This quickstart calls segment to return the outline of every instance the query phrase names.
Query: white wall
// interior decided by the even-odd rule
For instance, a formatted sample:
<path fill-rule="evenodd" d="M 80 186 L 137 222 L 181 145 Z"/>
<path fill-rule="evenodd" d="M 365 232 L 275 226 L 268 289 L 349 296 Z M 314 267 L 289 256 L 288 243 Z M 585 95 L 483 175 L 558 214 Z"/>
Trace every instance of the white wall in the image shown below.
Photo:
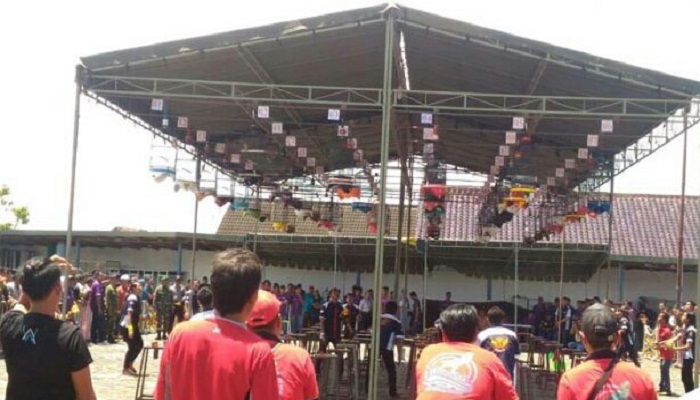
<path fill-rule="evenodd" d="M 624 271 L 624 294 L 620 297 L 619 284 L 619 271 L 614 267 L 610 273 L 595 274 L 587 283 L 564 283 L 563 294 L 577 300 L 595 296 L 608 297 L 615 301 L 628 299 L 635 300 L 641 296 L 671 300 L 675 299 L 675 272 Z M 147 249 L 81 248 L 81 263 L 91 265 L 104 265 L 106 261 L 120 261 L 124 269 L 152 270 L 161 272 L 177 270 L 177 251 Z M 445 291 L 451 291 L 455 301 L 484 301 L 487 297 L 487 279 L 467 277 L 451 268 L 438 266 L 427 278 L 426 285 L 428 299 L 443 299 Z M 306 270 L 268 266 L 264 270 L 264 279 L 268 279 L 274 283 L 301 283 L 305 286 L 312 284 L 322 289 L 334 286 L 334 276 L 333 271 Z M 518 291 L 522 297 L 533 299 L 541 295 L 550 300 L 559 295 L 559 282 L 526 281 L 520 280 L 518 284 Z M 511 280 L 493 279 L 490 298 L 495 301 L 512 301 L 515 283 Z M 200 251 L 197 254 L 195 277 L 209 276 L 210 264 L 214 252 Z M 685 273 L 683 298 L 696 298 L 696 273 Z M 356 274 L 337 272 L 335 285 L 348 292 L 356 280 Z M 416 291 L 421 298 L 423 294 L 423 280 L 421 275 L 410 275 L 408 283 L 409 291 Z M 189 274 L 191 263 L 191 251 L 183 251 L 182 271 Z M 373 286 L 373 274 L 365 274 L 360 275 L 360 285 L 366 289 Z M 382 284 L 393 288 L 394 275 L 384 275 Z M 403 276 L 400 283 L 403 287 Z"/>

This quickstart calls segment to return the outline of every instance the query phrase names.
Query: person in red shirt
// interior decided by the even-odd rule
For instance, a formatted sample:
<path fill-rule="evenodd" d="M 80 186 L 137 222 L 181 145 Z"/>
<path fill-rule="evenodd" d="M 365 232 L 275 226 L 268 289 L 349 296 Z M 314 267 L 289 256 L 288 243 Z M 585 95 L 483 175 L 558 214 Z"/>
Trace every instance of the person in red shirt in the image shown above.
<path fill-rule="evenodd" d="M 474 344 L 477 338 L 479 319 L 477 311 L 472 305 L 456 304 L 449 307 L 440 314 L 439 325 L 442 335 L 442 343 L 429 345 L 423 350 L 416 366 L 417 400 L 511 400 L 518 399 L 510 375 L 496 355 Z"/>
<path fill-rule="evenodd" d="M 669 324 L 669 314 L 665 312 L 661 312 L 657 318 L 658 324 L 658 337 L 659 347 L 660 371 L 659 392 L 666 392 L 670 397 L 672 394 L 670 379 L 670 368 L 673 363 L 674 354 L 672 350 L 665 342 L 673 338 L 673 331 Z"/>
<path fill-rule="evenodd" d="M 579 335 L 589 355 L 585 362 L 565 373 L 560 380 L 557 392 L 557 400 L 606 400 L 610 399 L 629 400 L 635 399 L 656 400 L 658 397 L 649 374 L 637 367 L 633 363 L 621 361 L 613 349 L 619 345 L 620 337 L 618 330 L 618 322 L 610 308 L 600 304 L 594 304 L 587 308 L 581 319 Z"/>
<path fill-rule="evenodd" d="M 258 299 L 247 321 L 248 327 L 254 332 L 269 343 L 273 353 L 277 372 L 277 383 L 280 400 L 309 400 L 318 399 L 319 393 L 314 366 L 307 351 L 301 348 L 288 344 L 280 342 L 279 337 L 282 331 L 282 323 L 279 313 L 280 303 L 276 296 L 269 292 L 262 290 L 258 294 Z"/>
<path fill-rule="evenodd" d="M 216 314 L 213 318 L 201 321 L 188 321 L 176 326 L 165 345 L 155 391 L 155 400 L 241 399 L 278 400 L 277 379 L 273 355 L 267 342 L 248 330 L 245 324 L 258 298 L 258 289 L 261 279 L 261 266 L 259 258 L 253 253 L 244 249 L 233 249 L 217 254 L 212 262 L 211 287 Z"/>

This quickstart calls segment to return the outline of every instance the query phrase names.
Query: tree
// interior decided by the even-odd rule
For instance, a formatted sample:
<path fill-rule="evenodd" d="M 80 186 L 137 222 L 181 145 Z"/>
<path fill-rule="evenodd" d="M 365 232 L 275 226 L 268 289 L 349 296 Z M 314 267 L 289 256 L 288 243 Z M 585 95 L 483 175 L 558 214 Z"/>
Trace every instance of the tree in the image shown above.
<path fill-rule="evenodd" d="M 2 185 L 0 188 L 0 231 L 14 230 L 20 225 L 24 225 L 29 222 L 30 214 L 29 209 L 25 206 L 15 206 L 13 201 L 10 198 L 10 190 L 8 186 Z M 8 219 L 9 217 L 10 221 L 4 222 Z"/>

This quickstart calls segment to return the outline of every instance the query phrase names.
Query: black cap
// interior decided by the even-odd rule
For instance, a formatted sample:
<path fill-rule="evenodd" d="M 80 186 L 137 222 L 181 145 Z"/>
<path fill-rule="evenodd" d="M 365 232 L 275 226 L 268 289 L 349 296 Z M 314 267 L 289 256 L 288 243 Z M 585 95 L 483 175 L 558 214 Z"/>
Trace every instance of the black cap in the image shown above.
<path fill-rule="evenodd" d="M 616 333 L 618 329 L 618 324 L 615 316 L 609 308 L 601 304 L 593 304 L 587 308 L 584 312 L 580 322 L 581 330 L 587 338 L 593 339 L 594 338 L 603 339 L 611 343 L 614 341 Z"/>

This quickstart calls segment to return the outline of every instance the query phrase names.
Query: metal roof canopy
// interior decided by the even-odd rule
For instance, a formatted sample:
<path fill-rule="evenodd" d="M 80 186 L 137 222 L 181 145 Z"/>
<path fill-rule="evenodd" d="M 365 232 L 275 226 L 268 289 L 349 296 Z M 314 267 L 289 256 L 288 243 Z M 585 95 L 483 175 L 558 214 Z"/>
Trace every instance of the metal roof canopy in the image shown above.
<path fill-rule="evenodd" d="M 379 161 L 385 24 L 383 23 L 383 5 L 283 23 L 84 57 L 83 90 L 156 133 L 184 139 L 184 130 L 162 128 L 162 114 L 150 110 L 151 98 L 165 98 L 168 117 L 187 116 L 192 129 L 206 130 L 211 141 L 227 142 L 227 152 L 239 152 L 244 146 L 266 149 L 264 154 L 242 154 L 255 163 L 256 172 L 282 178 L 303 175 L 304 165 L 294 152 L 285 149 L 283 136 L 270 135 L 270 121 L 284 122 L 286 133 L 296 135 L 298 147 L 304 147 L 326 171 L 355 166 L 351 151 L 343 149 L 335 133 L 338 123 L 326 120 L 327 108 L 342 108 L 343 119 L 371 164 Z M 678 111 L 685 107 L 693 111 L 688 126 L 700 123 L 700 107 L 689 107 L 700 91 L 700 83 L 519 37 L 400 6 L 396 28 L 404 37 L 410 91 L 406 87 L 401 61 L 394 62 L 395 87 L 391 95 L 395 119 L 394 130 L 405 128 L 420 141 L 419 120 L 413 114 L 433 111 L 440 128 L 440 141 L 436 149 L 436 158 L 487 175 L 514 115 L 526 116 L 536 138 L 537 175 L 543 180 L 568 158 L 575 158 L 578 147 L 586 147 L 586 135 L 600 131 L 600 119 L 615 119 L 615 131 L 602 137 L 600 151 L 609 158 L 615 155 L 614 174 L 624 170 L 683 132 L 673 122 L 682 122 Z M 588 178 L 588 187 L 598 187 L 610 178 L 610 165 L 600 165 L 597 171 L 583 171 L 570 179 L 572 187 Z M 270 105 L 270 120 L 261 120 L 252 115 L 257 105 Z M 666 131 L 645 137 L 662 124 Z M 392 147 L 390 157 L 397 158 L 397 149 Z M 242 173 L 242 165 L 232 172 Z"/>

